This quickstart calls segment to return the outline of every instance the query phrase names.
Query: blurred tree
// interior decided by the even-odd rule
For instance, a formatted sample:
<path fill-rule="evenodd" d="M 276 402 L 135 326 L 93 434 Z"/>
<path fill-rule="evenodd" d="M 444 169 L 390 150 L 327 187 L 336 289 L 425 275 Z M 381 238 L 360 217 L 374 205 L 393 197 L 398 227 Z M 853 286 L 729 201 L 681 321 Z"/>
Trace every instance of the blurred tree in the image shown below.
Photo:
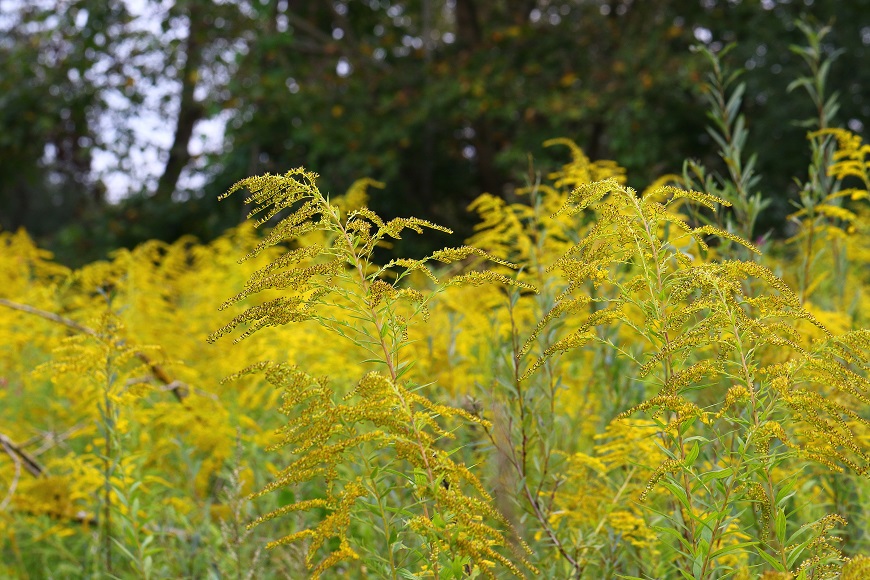
<path fill-rule="evenodd" d="M 706 1 L 534 1 L 426 0 L 311 3 L 263 0 L 258 18 L 265 18 L 234 81 L 239 105 L 229 126 L 227 148 L 215 163 L 210 196 L 242 176 L 304 164 L 321 172 L 327 189 L 341 191 L 359 175 L 371 175 L 389 184 L 374 202 L 385 213 L 424 213 L 461 227 L 464 204 L 482 190 L 503 194 L 522 179 L 528 151 L 543 160 L 540 143 L 554 135 L 574 138 L 594 158 L 615 158 L 628 167 L 631 181 L 638 184 L 666 171 L 679 171 L 683 157 L 697 157 L 714 167 L 721 163 L 705 130 L 705 113 L 698 95 L 705 64 L 688 50 L 693 43 L 704 42 L 714 49 L 737 41 L 732 67 L 746 66 L 750 97 L 745 106 L 752 130 L 750 148 L 759 153 L 765 189 L 781 197 L 763 227 L 783 220 L 792 178 L 806 170 L 805 132 L 790 121 L 807 116 L 810 103 L 799 95 L 786 95 L 787 84 L 803 72 L 788 45 L 802 40 L 793 23 L 796 18 L 834 19 L 841 32 L 831 40 L 844 47 L 852 65 L 836 70 L 834 86 L 849 87 L 851 101 L 843 104 L 843 122 L 867 117 L 868 72 L 856 64 L 866 57 L 869 32 L 859 15 L 870 13 L 868 0 L 845 3 L 821 0 L 814 3 Z"/>
<path fill-rule="evenodd" d="M 244 175 L 303 164 L 321 171 L 327 188 L 339 192 L 360 175 L 371 175 L 387 182 L 389 188 L 374 202 L 386 213 L 423 213 L 460 226 L 465 204 L 482 191 L 505 193 L 523 177 L 516 172 L 526 166 L 527 151 L 540 155 L 542 141 L 555 135 L 574 137 L 595 156 L 623 153 L 639 179 L 666 166 L 677 168 L 690 141 L 703 131 L 703 113 L 688 89 L 693 81 L 687 48 L 693 31 L 673 22 L 679 2 L 609 4 L 596 2 L 539 3 L 524 1 L 482 2 L 476 0 L 446 1 L 296 3 L 278 0 L 260 3 L 264 22 L 234 80 L 239 107 L 229 127 L 227 151 L 217 160 L 214 191 Z M 624 144 L 619 141 L 620 131 L 632 136 Z M 613 152 L 612 144 L 625 145 Z"/>
<path fill-rule="evenodd" d="M 243 44 L 239 40 L 240 27 L 250 31 L 252 23 L 240 13 L 241 4 L 205 0 L 151 1 L 136 4 L 137 13 L 131 12 L 132 3 L 90 0 L 9 0 L 0 5 L 0 229 L 26 228 L 68 261 L 82 261 L 102 256 L 108 249 L 154 237 L 169 239 L 189 231 L 190 220 L 176 217 L 185 210 L 173 206 L 173 196 L 185 168 L 193 166 L 189 146 L 196 122 L 220 114 L 232 97 L 224 90 Z M 172 144 L 157 160 L 164 166 L 157 176 L 136 165 L 150 164 L 147 151 L 154 136 L 168 135 Z M 119 207 L 108 204 L 105 184 L 121 175 L 131 197 Z M 153 211 L 142 211 L 141 199 L 153 199 Z M 148 224 L 133 223 L 146 217 Z"/>
<path fill-rule="evenodd" d="M 802 45 L 806 43 L 795 23 L 800 18 L 813 25 L 831 23 L 832 31 L 821 47 L 827 55 L 842 49 L 830 72 L 828 91 L 839 93 L 840 111 L 834 122 L 864 136 L 869 135 L 867 121 L 870 116 L 870 69 L 864 65 L 870 58 L 870 2 L 863 0 L 844 2 L 837 0 L 806 0 L 802 2 L 786 2 L 779 0 L 764 0 L 760 2 L 710 2 L 700 23 L 710 34 L 703 37 L 710 47 L 717 50 L 728 43 L 736 43 L 735 49 L 726 59 L 732 70 L 743 69 L 741 79 L 747 86 L 743 109 L 750 131 L 748 148 L 758 154 L 757 172 L 762 176 L 760 187 L 773 203 L 760 218 L 758 233 L 774 228 L 784 235 L 785 216 L 794 209 L 789 202 L 797 196 L 796 178 L 805 179 L 809 161 L 808 126 L 800 121 L 817 118 L 816 108 L 803 90 L 788 92 L 787 88 L 794 79 L 809 74 L 805 62 L 791 50 L 793 45 Z M 711 145 L 706 134 L 697 136 L 699 150 Z M 720 159 L 709 159 L 710 166 L 723 165 Z"/>
<path fill-rule="evenodd" d="M 860 133 L 870 110 L 870 70 L 862 66 L 870 44 L 870 0 L 804 2 L 715 0 L 642 2 L 635 0 L 212 0 L 142 0 L 140 16 L 134 19 L 121 1 L 65 0 L 31 3 L 20 0 L 0 21 L 6 35 L 0 42 L 0 165 L 0 227 L 26 226 L 39 234 L 53 234 L 67 218 L 79 221 L 54 240 L 98 249 L 151 237 L 170 238 L 191 231 L 208 238 L 239 219 L 243 207 L 214 204 L 215 194 L 244 176 L 304 165 L 321 173 L 324 190 L 340 193 L 357 177 L 372 176 L 389 184 L 372 202 L 383 214 L 423 214 L 464 230 L 464 205 L 483 190 L 505 195 L 526 179 L 529 152 L 543 171 L 565 152 L 542 153 L 541 142 L 556 135 L 573 138 L 594 158 L 615 158 L 628 168 L 631 183 L 642 183 L 663 172 L 678 171 L 685 156 L 697 157 L 716 168 L 715 147 L 707 135 L 699 91 L 705 64 L 688 47 L 701 41 L 713 49 L 737 41 L 730 65 L 747 69 L 750 150 L 758 152 L 764 190 L 781 197 L 767 223 L 782 221 L 793 176 L 803 174 L 806 164 L 804 130 L 789 123 L 812 114 L 811 104 L 800 95 L 786 95 L 786 85 L 802 71 L 788 44 L 802 41 L 792 22 L 805 13 L 821 21 L 835 20 L 831 42 L 847 49 L 832 71 L 831 85 L 843 91 L 841 120 Z M 94 152 L 110 151 L 120 162 L 119 171 L 136 175 L 136 135 L 128 120 L 147 108 L 157 111 L 167 136 L 158 170 L 125 202 L 106 211 Z M 227 119 L 225 144 L 218 153 L 204 154 L 192 146 L 200 121 Z"/>
<path fill-rule="evenodd" d="M 0 228 L 25 226 L 39 236 L 55 231 L 66 222 L 81 216 L 86 209 L 103 203 L 103 187 L 91 176 L 92 149 L 101 146 L 104 137 L 96 125 L 95 119 L 106 107 L 105 98 L 109 92 L 121 93 L 134 102 L 142 98 L 136 86 L 129 82 L 127 63 L 117 59 L 120 44 L 136 42 L 136 33 L 129 28 L 129 16 L 122 3 L 109 3 L 92 0 L 67 1 L 61 11 L 54 2 L 31 2 L 5 3 L 0 26 L 0 155 Z"/>
<path fill-rule="evenodd" d="M 162 201 L 170 200 L 178 188 L 178 183 L 184 170 L 189 167 L 193 159 L 189 146 L 198 122 L 218 115 L 234 102 L 234 95 L 226 89 L 235 72 L 237 57 L 244 48 L 242 36 L 257 30 L 257 22 L 245 14 L 246 3 L 221 2 L 212 0 L 177 0 L 162 19 L 163 35 L 175 33 L 174 52 L 172 56 L 173 66 L 164 75 L 176 82 L 177 110 L 172 128 L 172 143 L 165 156 L 164 167 L 154 190 L 154 197 Z"/>

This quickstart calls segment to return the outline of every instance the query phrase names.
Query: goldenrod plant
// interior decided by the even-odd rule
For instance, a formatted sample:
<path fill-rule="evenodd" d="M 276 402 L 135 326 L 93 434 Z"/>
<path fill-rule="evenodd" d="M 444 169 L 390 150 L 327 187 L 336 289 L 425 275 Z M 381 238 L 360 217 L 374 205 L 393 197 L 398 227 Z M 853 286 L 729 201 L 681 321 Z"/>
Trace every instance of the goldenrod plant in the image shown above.
<path fill-rule="evenodd" d="M 824 84 L 830 61 L 820 49 L 825 30 L 805 28 L 806 46 L 795 49 L 809 64 L 804 86 L 822 113 L 808 126 L 811 163 L 787 240 L 761 239 L 753 224 L 770 195 L 754 173 L 740 105 L 744 91 L 716 53 L 707 85 L 714 129 L 726 166 L 720 177 L 695 164 L 635 192 L 617 162 L 592 160 L 568 137 L 548 141 L 547 156 L 567 156 L 552 170 L 544 158 L 529 164 L 527 184 L 503 196 L 485 193 L 469 206 L 480 222 L 466 243 L 411 259 L 391 254 L 396 238 L 445 229 L 419 218 L 383 219 L 369 208 L 368 191 L 383 184 L 363 178 L 342 195 L 326 196 L 307 169 L 244 179 L 229 194 L 247 190 L 251 219 L 209 243 L 152 241 L 75 270 L 59 265 L 24 232 L 0 232 L 0 578 L 543 578 L 864 579 L 870 566 L 870 396 L 867 317 L 870 149 L 858 134 L 836 127 L 834 101 Z"/>
<path fill-rule="evenodd" d="M 747 157 L 745 151 L 749 133 L 744 115 L 740 112 L 746 89 L 746 84 L 738 81 L 742 71 L 730 71 L 723 62 L 727 55 L 736 45 L 730 44 L 717 54 L 702 45 L 696 49 L 709 61 L 711 69 L 706 75 L 707 80 L 703 88 L 703 95 L 708 105 L 708 117 L 711 123 L 707 131 L 719 148 L 719 154 L 725 164 L 727 176 L 710 175 L 702 164 L 692 160 L 686 161 L 683 168 L 683 182 L 689 189 L 697 188 L 729 201 L 732 212 L 717 212 L 712 222 L 719 227 L 738 234 L 748 240 L 753 240 L 756 221 L 761 213 L 770 203 L 770 199 L 764 199 L 756 189 L 761 177 L 754 171 L 757 155 Z M 703 219 L 702 214 L 696 214 L 696 219 Z"/>
<path fill-rule="evenodd" d="M 553 331 L 537 336 L 534 345 L 524 340 L 539 319 L 551 311 L 566 285 L 548 273 L 547 267 L 579 240 L 589 225 L 557 213 L 574 187 L 598 179 L 610 178 L 624 183 L 625 170 L 612 162 L 591 162 L 576 144 L 566 139 L 553 139 L 544 145 L 565 145 L 571 154 L 567 164 L 547 175 L 546 182 L 533 173 L 528 187 L 516 191 L 526 201 L 510 204 L 486 194 L 469 206 L 483 218 L 471 242 L 501 255 L 513 249 L 512 258 L 525 264 L 518 278 L 536 285 L 540 291 L 534 294 L 515 289 L 505 295 L 492 297 L 494 304 L 501 305 L 502 316 L 493 318 L 479 331 L 481 339 L 489 335 L 487 351 L 493 374 L 479 383 L 481 398 L 494 413 L 494 427 L 485 431 L 500 465 L 500 484 L 518 503 L 509 507 L 516 519 L 528 519 L 526 525 L 535 541 L 537 564 L 546 576 L 579 575 L 586 567 L 580 553 L 588 552 L 590 537 L 611 529 L 607 511 L 591 507 L 602 500 L 601 493 L 582 502 L 588 511 L 601 516 L 595 529 L 583 530 L 565 493 L 569 481 L 583 473 L 585 454 L 570 451 L 594 440 L 596 416 L 612 417 L 621 397 L 628 391 L 613 383 L 612 397 L 600 398 L 589 387 L 595 380 L 612 378 L 596 371 L 577 379 L 568 368 L 553 361 L 544 361 L 542 372 L 532 380 L 523 380 L 522 349 L 544 352 L 553 344 Z M 606 354 L 599 350 L 590 359 L 598 364 Z M 588 300 L 572 305 L 576 309 L 586 308 Z M 602 466 L 601 460 L 590 459 L 595 465 Z M 584 406 L 586 414 L 573 411 Z"/>
<path fill-rule="evenodd" d="M 825 298 L 818 296 L 815 302 L 826 311 L 836 310 L 854 319 L 860 316 L 860 294 L 856 295 L 843 280 L 853 276 L 855 268 L 865 269 L 867 242 L 854 234 L 867 223 L 861 219 L 861 212 L 866 210 L 866 204 L 847 207 L 845 201 L 857 202 L 868 198 L 868 187 L 866 158 L 867 148 L 863 148 L 861 136 L 833 125 L 839 106 L 837 93 L 828 90 L 828 75 L 839 51 L 827 54 L 822 45 L 830 31 L 830 27 L 813 28 L 799 22 L 799 26 L 807 40 L 806 46 L 795 46 L 791 49 L 806 63 L 809 73 L 796 79 L 789 85 L 789 90 L 802 89 L 810 98 L 816 115 L 799 123 L 810 130 L 807 135 L 811 150 L 811 159 L 806 180 L 802 181 L 797 210 L 788 217 L 797 230 L 789 241 L 795 246 L 802 264 L 795 274 L 801 301 L 807 302 L 823 284 L 830 289 Z"/>
<path fill-rule="evenodd" d="M 510 267 L 514 265 L 470 246 L 440 250 L 421 260 L 397 258 L 379 266 L 373 260 L 374 249 L 389 239 L 400 239 L 404 230 L 445 229 L 419 218 L 398 218 L 386 222 L 365 206 L 343 212 L 340 204 L 331 204 L 316 186 L 316 175 L 298 168 L 283 175 L 268 175 L 243 180 L 230 189 L 227 196 L 244 187 L 252 193 L 245 202 L 254 206 L 249 217 L 262 214 L 257 226 L 287 212 L 247 257 L 252 258 L 267 248 L 285 242 L 293 246 L 251 276 L 243 291 L 225 303 L 224 307 L 256 294 L 279 289 L 282 295 L 251 306 L 208 338 L 211 342 L 245 324 L 238 341 L 265 327 L 311 321 L 349 345 L 345 365 L 359 365 L 361 377 L 353 384 L 331 382 L 328 376 L 313 376 L 286 362 L 259 362 L 232 378 L 260 371 L 269 383 L 284 390 L 281 412 L 290 419 L 274 449 L 287 448 L 293 460 L 257 495 L 309 483 L 308 489 L 319 490 L 261 516 L 253 525 L 295 512 L 314 512 L 315 520 L 270 543 L 269 548 L 300 541 L 307 543 L 305 561 L 314 578 L 337 564 L 362 558 L 365 571 L 397 579 L 411 574 L 455 579 L 474 574 L 494 578 L 499 567 L 520 577 L 527 564 L 517 548 L 511 557 L 510 524 L 496 510 L 488 490 L 464 464 L 451 458 L 454 450 L 442 444 L 454 436 L 444 422 L 455 418 L 485 426 L 488 422 L 464 410 L 433 402 L 425 393 L 433 385 L 413 378 L 413 359 L 405 357 L 410 325 L 427 320 L 432 297 L 450 285 L 493 283 L 531 287 L 491 271 L 472 271 L 441 281 L 429 268 L 429 261 L 448 264 L 476 256 Z M 421 271 L 434 285 L 427 293 L 402 284 L 404 278 Z M 382 539 L 362 541 L 354 531 L 358 521 L 382 533 Z"/>
<path fill-rule="evenodd" d="M 759 560 L 784 573 L 823 570 L 841 555 L 825 539 L 835 523 L 846 523 L 839 515 L 826 515 L 817 522 L 818 535 L 789 522 L 789 500 L 805 461 L 816 461 L 833 470 L 849 469 L 864 476 L 870 459 L 865 443 L 870 423 L 858 410 L 869 401 L 870 383 L 859 371 L 866 368 L 870 333 L 862 330 L 802 346 L 799 332 L 800 324 L 822 325 L 801 307 L 797 295 L 765 266 L 751 261 L 700 261 L 697 257 L 708 249 L 704 238 L 712 234 L 757 252 L 751 244 L 713 226 L 692 227 L 670 207 L 687 198 L 712 210 L 728 201 L 705 194 L 664 186 L 638 197 L 634 191 L 610 180 L 581 186 L 573 191 L 563 212 L 595 211 L 596 221 L 589 233 L 554 264 L 569 284 L 558 301 L 526 343 L 530 344 L 550 320 L 580 310 L 576 307 L 598 301 L 598 308 L 589 309 L 576 330 L 559 339 L 532 361 L 524 376 L 529 377 L 548 360 L 601 340 L 594 327 L 618 323 L 631 328 L 642 344 L 606 340 L 614 352 L 631 360 L 634 378 L 643 383 L 648 398 L 617 416 L 618 421 L 642 412 L 654 428 L 663 457 L 658 465 L 644 464 L 653 472 L 639 500 L 649 500 L 662 486 L 670 497 L 665 506 L 652 507 L 663 519 L 656 529 L 667 537 L 674 573 L 682 571 L 699 578 L 716 577 L 734 568 L 723 559 L 735 557 L 749 567 Z M 763 295 L 745 295 L 743 281 L 751 276 L 769 288 Z M 606 299 L 588 296 L 587 284 L 616 288 Z M 821 546 L 818 554 L 807 555 L 808 548 Z"/>

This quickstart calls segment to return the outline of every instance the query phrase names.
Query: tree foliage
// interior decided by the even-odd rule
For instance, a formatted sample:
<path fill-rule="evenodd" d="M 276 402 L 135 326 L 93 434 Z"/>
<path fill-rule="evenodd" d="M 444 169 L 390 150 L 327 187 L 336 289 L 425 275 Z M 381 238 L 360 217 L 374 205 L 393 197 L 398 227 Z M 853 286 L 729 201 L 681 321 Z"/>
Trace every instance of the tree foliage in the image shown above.
<path fill-rule="evenodd" d="M 461 209 L 482 190 L 504 197 L 523 184 L 527 154 L 546 159 L 539 144 L 554 134 L 571 136 L 592 159 L 619 158 L 639 185 L 666 171 L 677 172 L 684 157 L 714 161 L 716 144 L 705 133 L 702 110 L 705 60 L 688 48 L 699 41 L 715 52 L 729 42 L 739 42 L 728 58 L 731 70 L 742 67 L 749 96 L 741 105 L 751 129 L 747 149 L 759 154 L 757 168 L 777 194 L 770 209 L 781 217 L 795 193 L 792 178 L 801 176 L 802 130 L 790 121 L 814 116 L 811 102 L 785 97 L 788 84 L 802 73 L 803 61 L 788 49 L 803 37 L 792 21 L 802 15 L 833 24 L 832 33 L 818 49 L 829 55 L 834 45 L 846 49 L 830 68 L 829 87 L 841 91 L 839 118 L 860 135 L 867 112 L 866 31 L 859 26 L 867 2 L 816 1 L 809 6 L 788 2 L 579 2 L 436 0 L 323 2 L 186 0 L 173 3 L 152 0 L 136 5 L 69 0 L 59 2 L 13 3 L 2 24 L 2 173 L 0 226 L 9 229 L 25 226 L 71 261 L 154 237 L 171 240 L 188 232 L 209 240 L 244 214 L 238 206 L 215 206 L 212 197 L 243 176 L 303 165 L 322 167 L 324 190 L 343 191 L 361 174 L 388 184 L 372 203 L 387 216 L 422 212 L 467 233 L 472 225 Z M 225 124 L 227 129 L 221 146 L 204 151 L 198 138 L 204 126 Z M 107 203 L 106 190 L 132 196 L 120 206 Z M 760 225 L 781 227 L 782 220 L 773 217 Z"/>

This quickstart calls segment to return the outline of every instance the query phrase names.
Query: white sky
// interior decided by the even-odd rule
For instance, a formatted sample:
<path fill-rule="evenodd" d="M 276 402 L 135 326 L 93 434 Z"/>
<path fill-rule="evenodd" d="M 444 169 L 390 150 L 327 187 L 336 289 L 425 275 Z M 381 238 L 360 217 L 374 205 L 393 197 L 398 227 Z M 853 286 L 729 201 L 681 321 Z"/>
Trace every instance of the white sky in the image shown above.
<path fill-rule="evenodd" d="M 178 112 L 179 86 L 177 82 L 166 80 L 145 89 L 145 103 L 132 109 L 128 100 L 119 90 L 104 91 L 103 95 L 107 102 L 107 110 L 96 119 L 98 137 L 106 144 L 105 148 L 93 148 L 91 168 L 96 179 L 102 179 L 107 188 L 107 198 L 114 202 L 142 189 L 143 184 L 153 190 L 164 166 L 161 157 L 171 147 Z M 193 156 L 218 152 L 223 146 L 225 128 L 230 112 L 225 112 L 216 118 L 203 120 L 196 124 L 189 148 Z M 130 26 L 135 30 L 146 31 L 156 36 L 164 36 L 161 30 L 161 14 L 173 4 L 175 0 L 122 0 L 135 19 Z M 2 31 L 20 25 L 18 16 L 23 7 L 36 7 L 61 13 L 69 7 L 69 0 L 0 0 L 0 42 L 2 42 Z M 195 159 L 182 173 L 177 190 L 194 190 L 206 183 Z M 73 71 L 72 81 L 86 82 L 107 74 L 110 63 L 97 61 L 90 71 Z M 124 159 L 120 159 L 121 152 L 112 148 L 124 131 L 133 131 L 133 145 Z M 147 65 L 153 69 L 161 70 L 167 67 L 166 56 L 156 52 L 149 56 Z M 86 11 L 76 15 L 76 27 L 84 27 L 87 21 Z M 49 19 L 42 24 L 29 23 L 29 27 L 43 27 L 49 30 L 56 24 Z M 135 47 L 130 43 L 119 47 L 120 58 Z M 169 37 L 182 38 L 186 30 L 173 30 L 168 33 Z M 134 82 L 143 83 L 143 79 L 130 74 Z M 53 154 L 50 148 L 45 151 L 49 160 Z"/>
<path fill-rule="evenodd" d="M 127 122 L 136 135 L 136 144 L 128 153 L 133 170 L 120 168 L 117 156 L 112 151 L 98 150 L 93 151 L 92 169 L 101 176 L 107 188 L 107 198 L 113 202 L 117 201 L 140 189 L 140 184 L 144 182 L 153 185 L 162 173 L 164 166 L 160 159 L 161 152 L 167 151 L 172 144 L 175 118 L 166 118 L 158 110 L 143 108 L 138 114 L 130 117 Z M 219 152 L 223 145 L 224 133 L 229 112 L 215 118 L 199 121 L 195 126 L 193 135 L 189 145 L 189 150 L 193 156 Z M 183 171 L 179 184 L 178 189 L 194 190 L 205 184 L 205 176 L 196 171 L 195 162 Z M 103 127 L 103 135 L 111 135 L 112 127 Z M 177 116 L 177 98 L 171 108 Z"/>
<path fill-rule="evenodd" d="M 109 144 L 115 129 L 112 124 L 122 119 L 135 135 L 135 145 L 129 152 L 129 165 L 123 168 L 117 156 L 113 151 L 94 150 L 92 168 L 102 179 L 107 188 L 107 196 L 110 201 L 117 201 L 141 189 L 141 184 L 146 183 L 153 189 L 165 166 L 159 157 L 172 146 L 179 103 L 179 87 L 177 82 L 166 81 L 148 90 L 145 101 L 133 115 L 104 115 L 100 122 L 100 132 Z M 189 151 L 194 156 L 217 152 L 222 148 L 228 112 L 215 118 L 202 120 L 195 125 L 193 135 L 189 144 Z M 131 14 L 135 16 L 134 27 L 157 35 L 161 35 L 159 14 L 153 11 L 154 3 L 147 0 L 123 0 Z M 177 189 L 196 189 L 205 184 L 205 176 L 196 170 L 195 160 L 182 173 Z M 109 95 L 110 107 L 117 111 L 122 111 L 126 105 L 126 99 L 119 94 Z M 161 99 L 170 95 L 170 104 L 161 110 Z"/>

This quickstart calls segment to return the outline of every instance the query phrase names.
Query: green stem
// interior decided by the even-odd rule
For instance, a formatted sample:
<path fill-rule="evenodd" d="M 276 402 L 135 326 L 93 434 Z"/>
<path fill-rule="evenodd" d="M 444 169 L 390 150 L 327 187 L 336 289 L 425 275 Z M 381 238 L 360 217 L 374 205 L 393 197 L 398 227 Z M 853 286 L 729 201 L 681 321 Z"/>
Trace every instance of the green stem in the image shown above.
<path fill-rule="evenodd" d="M 664 328 L 665 318 L 664 313 L 666 302 L 661 261 L 659 256 L 661 248 L 657 245 L 657 239 L 651 230 L 649 221 L 644 217 L 642 209 L 636 197 L 626 192 L 626 195 L 630 197 L 643 224 L 647 243 L 650 250 L 655 267 L 655 288 L 647 274 L 646 278 L 651 297 L 655 299 L 655 311 L 656 321 L 659 325 L 667 354 L 663 357 L 664 375 L 664 385 L 669 380 L 673 372 L 670 348 L 671 343 L 668 332 Z M 697 545 L 697 533 L 693 513 L 690 513 L 688 518 L 682 517 L 685 526 L 684 539 L 693 546 L 693 552 Z M 681 469 L 682 486 L 687 499 L 689 512 L 694 511 L 693 492 L 686 469 Z M 679 455 L 680 462 L 684 463 L 686 459 L 685 445 L 681 431 L 678 426 L 675 442 Z M 643 247 L 636 238 L 637 246 L 645 272 L 649 272 L 643 254 Z M 680 419 L 677 414 L 675 420 Z"/>
<path fill-rule="evenodd" d="M 390 578 L 393 580 L 398 580 L 398 572 L 393 553 L 391 542 L 391 529 L 390 520 L 386 512 L 386 507 L 383 502 L 382 497 L 377 482 L 372 476 L 368 478 L 370 484 L 372 493 L 375 497 L 383 524 L 383 530 L 390 569 Z M 363 452 L 361 448 L 357 447 L 359 455 L 364 464 L 367 473 L 371 475 L 372 467 L 368 457 Z"/>
<path fill-rule="evenodd" d="M 433 489 L 437 485 L 432 466 L 418 427 L 413 418 L 414 414 L 410 405 L 400 391 L 396 388 L 396 394 L 409 421 L 427 475 L 429 486 Z M 394 354 L 387 342 L 383 331 L 384 323 L 373 306 L 369 305 L 366 314 L 370 321 L 375 327 L 384 358 L 391 380 L 395 384 L 398 378 Z M 363 261 L 356 252 L 352 237 L 343 224 L 339 221 L 338 226 L 347 246 L 347 256 L 351 259 L 359 277 L 359 285 L 365 297 L 369 292 L 369 284 L 365 272 Z M 440 576 L 440 568 L 436 559 L 432 557 L 435 552 L 430 544 L 430 563 L 436 578 Z M 425 519 L 432 520 L 426 500 L 420 502 Z"/>

